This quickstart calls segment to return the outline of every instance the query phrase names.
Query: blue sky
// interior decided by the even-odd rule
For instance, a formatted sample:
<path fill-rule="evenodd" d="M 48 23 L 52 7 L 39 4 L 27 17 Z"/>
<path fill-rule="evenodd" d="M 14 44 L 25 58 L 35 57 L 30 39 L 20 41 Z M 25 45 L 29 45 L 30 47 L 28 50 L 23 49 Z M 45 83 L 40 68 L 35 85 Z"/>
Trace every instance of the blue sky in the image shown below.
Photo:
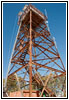
<path fill-rule="evenodd" d="M 44 12 L 46 8 L 48 16 L 48 18 L 49 26 L 51 34 L 55 37 L 59 53 L 61 57 L 65 67 L 66 67 L 66 4 L 64 3 L 38 3 L 40 4 L 36 3 L 32 3 L 32 5 L 33 5 L 37 8 L 43 13 L 46 13 Z M 28 4 L 26 3 L 4 3 L 3 6 L 3 75 L 5 79 L 5 77 L 7 72 L 9 60 L 12 52 L 12 47 L 13 49 L 14 42 L 16 38 L 18 27 L 17 23 L 18 21 L 18 15 L 19 11 L 21 11 L 25 4 Z"/>

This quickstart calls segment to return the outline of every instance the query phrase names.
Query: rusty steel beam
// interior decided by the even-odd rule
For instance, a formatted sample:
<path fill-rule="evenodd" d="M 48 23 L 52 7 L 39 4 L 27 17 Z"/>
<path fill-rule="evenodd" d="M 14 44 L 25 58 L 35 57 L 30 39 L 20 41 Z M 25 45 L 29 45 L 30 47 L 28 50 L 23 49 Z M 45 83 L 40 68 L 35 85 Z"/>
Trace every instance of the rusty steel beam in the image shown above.
<path fill-rule="evenodd" d="M 38 55 L 37 53 L 36 57 L 37 57 L 43 53 L 41 51 Z M 35 56 L 35 55 L 32 55 L 34 58 Z M 44 51 L 45 51 L 45 50 L 44 49 Z"/>
<path fill-rule="evenodd" d="M 48 82 L 51 76 L 51 73 L 50 73 L 46 81 L 45 82 L 44 86 L 41 93 L 40 98 L 42 96 L 44 91 L 46 88 Z"/>
<path fill-rule="evenodd" d="M 18 46 L 16 46 L 14 56 L 16 52 L 19 51 L 20 46 L 24 47 L 23 46 L 23 45 L 29 43 L 27 42 L 22 40 L 21 39 L 20 42 L 21 44 L 21 40 L 22 42 L 23 43 Z"/>
<path fill-rule="evenodd" d="M 37 47 L 37 46 L 47 51 L 52 54 L 56 55 L 57 57 L 57 54 L 47 49 L 40 45 L 33 42 L 33 45 Z"/>
<path fill-rule="evenodd" d="M 25 64 L 27 65 L 21 67 L 12 73 L 7 77 L 9 77 L 16 73 L 27 66 L 29 64 Z"/>
<path fill-rule="evenodd" d="M 33 62 L 37 61 L 46 60 L 50 60 L 48 59 L 50 58 L 45 58 L 43 59 L 36 59 L 32 60 Z M 59 57 L 51 57 L 50 59 L 57 59 Z M 28 62 L 29 62 L 29 60 L 25 60 Z"/>
<path fill-rule="evenodd" d="M 67 74 L 66 73 L 66 72 L 62 73 L 64 74 L 57 75 L 52 78 L 55 78 L 61 77 Z"/>
<path fill-rule="evenodd" d="M 20 54 L 17 60 L 13 60 L 14 61 L 15 61 L 13 65 L 9 71 L 10 74 L 10 72 L 13 68 L 15 65 L 16 64 L 18 63 L 18 60 L 19 62 L 22 56 L 22 54 Z M 24 51 L 24 55 L 27 55 L 25 53 Z M 12 59 L 11 62 L 12 63 Z M 23 61 L 24 61 L 24 60 L 23 59 Z"/>
<path fill-rule="evenodd" d="M 51 67 L 45 66 L 41 64 L 34 62 L 36 63 L 32 62 L 32 64 L 42 67 L 46 68 L 53 71 L 63 73 L 61 74 L 65 73 L 62 71 Z"/>
<path fill-rule="evenodd" d="M 13 63 L 12 61 L 15 61 L 12 67 L 11 68 L 8 73 L 10 73 L 10 72 L 14 67 L 16 63 L 17 65 L 19 60 L 20 62 L 20 56 L 21 58 L 22 54 L 20 54 L 17 60 L 13 60 L 11 59 L 11 63 Z"/>
<path fill-rule="evenodd" d="M 61 58 L 60 56 L 60 60 L 62 65 L 65 71 L 65 69 L 64 65 Z"/>
<path fill-rule="evenodd" d="M 65 72 L 65 68 L 64 65 L 60 56 L 59 55 L 61 63 L 64 69 Z M 55 44 L 56 51 L 58 52 L 58 50 Z"/>
<path fill-rule="evenodd" d="M 24 41 L 21 39 L 24 39 L 26 35 L 27 32 L 25 32 L 23 37 L 20 39 L 19 40 L 16 44 L 15 47 L 22 41 L 20 40 Z"/>
<path fill-rule="evenodd" d="M 44 39 L 47 39 L 49 41 L 49 39 L 47 39 L 47 37 L 45 37 L 44 35 L 39 33 L 39 32 L 36 32 L 34 30 L 32 30 L 36 34 L 36 37 L 35 38 L 37 37 L 40 37 L 42 39 L 42 41 L 39 41 L 40 44 L 43 41 L 49 46 L 49 43 L 45 42 Z M 54 46 L 54 42 L 52 42 L 50 41 L 50 43 L 52 46 Z M 41 37 L 43 37 L 43 39 Z M 40 36 L 41 36 L 41 37 Z"/>
<path fill-rule="evenodd" d="M 32 11 L 30 9 L 30 44 L 29 51 L 30 55 L 29 53 L 30 57 L 29 68 L 29 82 L 30 80 L 29 85 L 30 83 L 29 88 L 29 96 L 32 97 Z"/>
<path fill-rule="evenodd" d="M 28 46 L 30 44 L 26 44 L 26 46 L 24 46 L 15 56 L 14 55 L 12 59 L 14 59 L 20 52 L 24 52 L 24 51 Z"/>
<path fill-rule="evenodd" d="M 41 53 L 43 53 L 51 60 L 50 58 L 46 53 L 39 48 L 37 48 L 41 51 L 43 52 Z M 63 68 L 54 61 L 55 64 L 64 71 L 65 71 Z M 58 58 L 59 60 L 59 55 Z"/>
<path fill-rule="evenodd" d="M 36 22 L 35 23 L 33 19 L 32 25 L 33 24 L 35 24 L 37 28 L 38 26 L 39 28 L 39 23 L 43 22 L 42 21 L 42 19 L 37 25 Z"/>
<path fill-rule="evenodd" d="M 53 62 L 59 58 L 57 57 L 52 60 L 45 63 L 44 65 L 51 64 L 49 63 Z"/>
<path fill-rule="evenodd" d="M 45 87 L 46 83 L 46 81 L 44 85 L 44 83 L 41 78 L 41 76 L 40 78 L 38 72 L 36 70 L 37 75 L 39 78 L 38 77 L 38 81 L 34 76 L 35 81 L 40 85 L 44 87 Z M 49 95 L 50 93 L 53 94 L 55 93 L 51 91 L 52 90 L 46 87 L 45 90 Z M 35 69 L 34 66 L 33 68 Z M 39 81 L 39 79 L 40 79 L 40 80 Z M 40 83 L 40 81 L 41 81 L 41 82 Z M 41 85 L 41 83 L 42 83 L 42 84 Z"/>
<path fill-rule="evenodd" d="M 35 32 L 33 29 L 33 31 L 39 38 L 40 36 L 43 37 L 45 40 L 46 38 L 49 42 L 53 42 L 51 41 L 43 34 L 39 32 Z"/>
<path fill-rule="evenodd" d="M 48 46 L 54 44 L 51 40 L 51 42 L 47 42 L 45 38 L 42 39 L 42 36 L 39 38 L 43 40 L 43 43 L 47 44 Z"/>
<path fill-rule="evenodd" d="M 47 35 L 45 35 L 41 33 L 41 34 L 38 32 L 36 32 L 33 30 L 34 33 L 38 35 L 39 38 L 40 36 L 52 43 L 52 41 L 45 36 Z"/>

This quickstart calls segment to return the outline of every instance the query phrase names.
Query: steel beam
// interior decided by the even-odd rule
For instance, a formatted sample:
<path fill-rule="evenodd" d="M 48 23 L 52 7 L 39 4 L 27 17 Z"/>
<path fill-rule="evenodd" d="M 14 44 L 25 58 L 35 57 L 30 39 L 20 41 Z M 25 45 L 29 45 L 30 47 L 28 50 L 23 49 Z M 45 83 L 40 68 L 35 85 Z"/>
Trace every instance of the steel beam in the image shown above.
<path fill-rule="evenodd" d="M 54 78 L 62 77 L 62 76 L 66 75 L 66 72 L 65 72 L 62 74 L 54 76 Z"/>
<path fill-rule="evenodd" d="M 59 70 L 56 69 L 51 67 L 45 66 L 41 64 L 34 62 L 36 63 L 32 62 L 32 64 L 42 67 L 43 67 L 56 72 L 65 73 L 63 71 Z"/>
<path fill-rule="evenodd" d="M 27 65 L 21 67 L 12 73 L 7 77 L 9 77 L 16 73 L 27 66 L 29 64 L 25 64 Z"/>
<path fill-rule="evenodd" d="M 42 96 L 45 89 L 49 80 L 51 76 L 51 73 L 50 73 L 46 81 L 45 82 L 44 86 L 41 93 L 40 98 Z"/>
<path fill-rule="evenodd" d="M 25 49 L 27 48 L 29 44 L 28 43 L 18 52 L 15 56 L 14 55 L 12 59 L 16 58 L 16 57 L 19 53 L 24 52 Z"/>
<path fill-rule="evenodd" d="M 35 46 L 37 46 L 49 52 L 50 53 L 55 55 L 58 56 L 57 54 L 49 50 L 38 44 L 34 43 L 32 44 Z"/>
<path fill-rule="evenodd" d="M 29 85 L 30 83 L 29 88 L 30 93 L 29 91 L 29 96 L 32 97 L 32 11 L 30 9 L 30 44 L 29 51 L 30 55 L 29 53 L 30 57 L 29 68 L 29 80 L 30 82 Z"/>

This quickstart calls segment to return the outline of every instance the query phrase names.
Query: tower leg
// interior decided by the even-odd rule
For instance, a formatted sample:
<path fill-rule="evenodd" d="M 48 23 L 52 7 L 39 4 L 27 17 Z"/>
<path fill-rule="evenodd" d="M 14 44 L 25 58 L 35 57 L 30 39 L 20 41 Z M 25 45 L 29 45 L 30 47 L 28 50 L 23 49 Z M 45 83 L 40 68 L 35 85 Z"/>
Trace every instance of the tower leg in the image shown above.
<path fill-rule="evenodd" d="M 30 57 L 29 68 L 29 83 L 30 81 L 29 85 L 30 83 L 29 88 L 29 96 L 32 97 L 32 11 L 30 11 L 30 46 L 29 50 L 30 54 L 29 53 Z"/>

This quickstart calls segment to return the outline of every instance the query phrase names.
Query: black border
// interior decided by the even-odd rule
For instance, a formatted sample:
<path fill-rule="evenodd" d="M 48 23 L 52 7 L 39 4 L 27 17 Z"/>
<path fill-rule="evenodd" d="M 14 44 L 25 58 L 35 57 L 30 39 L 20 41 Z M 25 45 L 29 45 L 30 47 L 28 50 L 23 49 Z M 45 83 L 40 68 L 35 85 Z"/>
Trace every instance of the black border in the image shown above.
<path fill-rule="evenodd" d="M 1 1 L 1 99 L 68 99 L 68 1 Z M 45 97 L 39 98 L 2 98 L 2 66 L 3 68 L 2 63 L 2 45 L 3 47 L 2 42 L 2 33 L 3 35 L 2 30 L 2 17 L 3 19 L 2 12 L 2 6 L 3 2 L 46 2 L 44 3 L 49 2 L 56 2 L 54 3 L 59 2 L 63 2 L 67 4 L 67 98 L 54 98 L 56 97 L 52 98 L 43 98 Z"/>

